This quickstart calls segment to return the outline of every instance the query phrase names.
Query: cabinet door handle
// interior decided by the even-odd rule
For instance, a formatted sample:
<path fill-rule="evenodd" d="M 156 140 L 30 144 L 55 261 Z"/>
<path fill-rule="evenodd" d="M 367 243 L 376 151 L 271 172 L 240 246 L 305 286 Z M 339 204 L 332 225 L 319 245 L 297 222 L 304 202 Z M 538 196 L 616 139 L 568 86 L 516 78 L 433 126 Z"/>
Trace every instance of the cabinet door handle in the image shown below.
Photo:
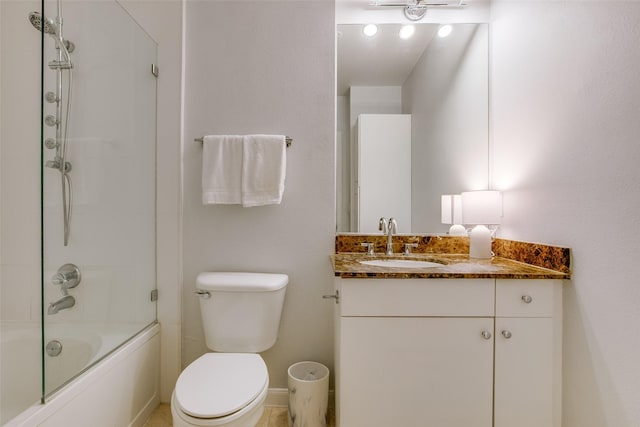
<path fill-rule="evenodd" d="M 510 339 L 512 335 L 510 331 L 506 330 L 503 330 L 501 333 L 504 338 L 506 339 Z"/>
<path fill-rule="evenodd" d="M 486 341 L 487 340 L 491 339 L 492 334 L 488 331 L 484 330 L 486 331 L 482 331 L 481 333 L 482 339 L 483 337 Z"/>
<path fill-rule="evenodd" d="M 523 295 L 521 298 L 523 302 L 527 304 L 531 303 L 533 299 L 532 298 L 530 295 Z"/>

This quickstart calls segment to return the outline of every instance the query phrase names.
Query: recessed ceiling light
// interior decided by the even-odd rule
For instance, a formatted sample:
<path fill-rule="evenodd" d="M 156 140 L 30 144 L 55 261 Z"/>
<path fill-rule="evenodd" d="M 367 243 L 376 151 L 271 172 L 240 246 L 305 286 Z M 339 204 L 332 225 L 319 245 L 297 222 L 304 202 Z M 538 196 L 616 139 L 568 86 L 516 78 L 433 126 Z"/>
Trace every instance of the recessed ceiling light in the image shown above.
<path fill-rule="evenodd" d="M 401 39 L 405 39 L 405 40 L 413 36 L 413 35 L 415 31 L 415 27 L 412 25 L 406 25 L 402 26 L 399 32 L 399 36 Z"/>
<path fill-rule="evenodd" d="M 374 36 L 377 32 L 378 30 L 377 25 L 373 24 L 369 24 L 365 26 L 364 25 L 363 32 L 366 36 L 370 37 Z"/>
<path fill-rule="evenodd" d="M 452 30 L 452 26 L 447 24 L 440 27 L 440 28 L 438 31 L 438 36 L 442 38 L 446 37 L 451 34 Z"/>

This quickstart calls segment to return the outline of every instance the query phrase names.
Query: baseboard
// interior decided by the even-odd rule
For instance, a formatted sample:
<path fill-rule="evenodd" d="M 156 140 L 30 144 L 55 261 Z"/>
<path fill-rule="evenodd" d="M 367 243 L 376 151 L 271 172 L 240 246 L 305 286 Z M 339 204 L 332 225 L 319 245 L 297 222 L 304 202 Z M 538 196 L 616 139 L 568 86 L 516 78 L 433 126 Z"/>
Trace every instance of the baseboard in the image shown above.
<path fill-rule="evenodd" d="M 142 427 L 150 417 L 153 412 L 158 406 L 160 404 L 160 400 L 158 390 L 157 390 L 152 397 L 141 410 L 138 414 L 130 424 L 129 427 Z"/>
<path fill-rule="evenodd" d="M 288 407 L 288 389 L 284 388 L 269 388 L 265 403 L 266 406 L 284 407 Z M 330 408 L 334 407 L 334 390 L 329 390 L 328 404 Z"/>

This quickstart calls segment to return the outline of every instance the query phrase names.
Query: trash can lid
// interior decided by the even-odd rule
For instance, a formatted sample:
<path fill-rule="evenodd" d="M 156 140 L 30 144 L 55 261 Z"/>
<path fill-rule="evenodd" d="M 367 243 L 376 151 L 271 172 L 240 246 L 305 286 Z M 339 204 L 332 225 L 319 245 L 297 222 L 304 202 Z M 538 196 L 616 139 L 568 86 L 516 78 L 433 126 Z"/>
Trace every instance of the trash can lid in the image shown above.
<path fill-rule="evenodd" d="M 193 362 L 180 374 L 175 387 L 175 398 L 181 410 L 191 416 L 201 418 L 213 418 L 226 416 L 240 410 L 252 402 L 268 384 L 268 371 L 262 358 L 257 354 L 233 353 L 207 353 Z"/>
<path fill-rule="evenodd" d="M 299 381 L 319 381 L 329 376 L 329 369 L 321 363 L 309 361 L 303 361 L 291 365 L 288 370 L 288 374 L 290 378 Z"/>

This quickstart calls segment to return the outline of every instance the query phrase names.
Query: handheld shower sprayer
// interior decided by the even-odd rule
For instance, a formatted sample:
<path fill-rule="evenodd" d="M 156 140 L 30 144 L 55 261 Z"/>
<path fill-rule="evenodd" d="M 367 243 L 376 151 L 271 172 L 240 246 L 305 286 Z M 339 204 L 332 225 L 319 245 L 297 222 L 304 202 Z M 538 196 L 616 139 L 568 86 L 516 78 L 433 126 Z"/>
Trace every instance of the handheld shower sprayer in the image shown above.
<path fill-rule="evenodd" d="M 44 31 L 45 33 L 50 35 L 57 36 L 57 29 L 56 25 L 52 20 L 45 17 L 44 20 L 40 12 L 33 12 L 29 13 L 29 19 L 31 23 L 36 29 L 40 31 Z"/>
<path fill-rule="evenodd" d="M 42 16 L 39 12 L 33 12 L 29 13 L 29 20 L 36 30 L 42 31 L 46 34 L 50 35 L 56 41 L 56 45 L 60 50 L 65 60 L 58 64 L 61 68 L 71 68 L 72 64 L 70 56 L 70 53 L 74 51 L 75 45 L 71 42 L 63 38 L 61 33 L 60 26 L 50 19 Z"/>
<path fill-rule="evenodd" d="M 72 77 L 73 65 L 70 54 L 75 48 L 73 43 L 63 38 L 63 22 L 61 14 L 60 0 L 57 0 L 58 13 L 54 21 L 35 11 L 28 14 L 29 20 L 33 27 L 45 34 L 49 35 L 54 39 L 58 57 L 48 63 L 49 68 L 56 71 L 56 92 L 47 92 L 44 98 L 48 103 L 55 103 L 56 111 L 55 115 L 47 115 L 44 120 L 47 125 L 55 128 L 56 134 L 55 138 L 45 138 L 44 145 L 49 149 L 55 149 L 54 159 L 45 162 L 44 167 L 55 169 L 60 171 L 64 234 L 64 246 L 68 245 L 70 231 L 73 194 L 70 172 L 71 168 L 71 163 L 67 161 L 67 150 L 70 109 L 73 83 Z M 67 75 L 67 95 L 65 100 L 66 108 L 63 115 L 63 75 Z"/>

